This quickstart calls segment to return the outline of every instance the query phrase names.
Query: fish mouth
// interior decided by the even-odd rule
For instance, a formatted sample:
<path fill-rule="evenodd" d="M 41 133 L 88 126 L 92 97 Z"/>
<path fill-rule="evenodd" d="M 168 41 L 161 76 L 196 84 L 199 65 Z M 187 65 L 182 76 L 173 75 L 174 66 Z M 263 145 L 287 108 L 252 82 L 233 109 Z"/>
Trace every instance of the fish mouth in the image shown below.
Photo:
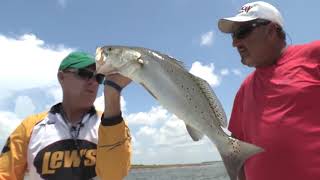
<path fill-rule="evenodd" d="M 106 72 L 106 76 L 117 74 L 119 74 L 119 71 L 115 70 L 111 70 L 113 71 Z"/>
<path fill-rule="evenodd" d="M 106 76 L 111 74 L 115 74 L 119 72 L 109 64 L 108 63 L 110 60 L 110 55 L 111 47 L 106 49 L 107 48 L 102 47 L 98 47 L 96 50 L 96 56 L 95 56 L 97 72 Z"/>
<path fill-rule="evenodd" d="M 104 51 L 102 47 L 98 47 L 96 50 L 96 54 L 95 59 L 98 63 L 101 62 L 101 63 L 106 61 L 106 56 Z"/>

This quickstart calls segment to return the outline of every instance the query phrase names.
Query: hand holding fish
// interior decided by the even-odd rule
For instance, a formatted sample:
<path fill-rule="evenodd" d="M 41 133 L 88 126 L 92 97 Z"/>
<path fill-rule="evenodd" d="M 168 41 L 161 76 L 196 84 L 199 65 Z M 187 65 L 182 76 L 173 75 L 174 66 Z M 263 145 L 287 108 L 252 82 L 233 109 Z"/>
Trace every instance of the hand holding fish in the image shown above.
<path fill-rule="evenodd" d="M 117 72 L 111 71 L 109 70 L 113 68 L 111 64 L 105 63 L 105 56 L 102 56 L 102 51 L 99 47 L 96 52 L 96 65 L 97 73 L 104 74 L 106 78 L 106 80 L 112 81 L 113 82 L 120 86 L 122 88 L 126 87 L 132 80 L 122 75 Z"/>
<path fill-rule="evenodd" d="M 106 75 L 106 80 L 111 81 L 115 83 L 121 87 L 122 89 L 126 87 L 132 80 L 122 75 L 117 73 L 115 74 Z"/>

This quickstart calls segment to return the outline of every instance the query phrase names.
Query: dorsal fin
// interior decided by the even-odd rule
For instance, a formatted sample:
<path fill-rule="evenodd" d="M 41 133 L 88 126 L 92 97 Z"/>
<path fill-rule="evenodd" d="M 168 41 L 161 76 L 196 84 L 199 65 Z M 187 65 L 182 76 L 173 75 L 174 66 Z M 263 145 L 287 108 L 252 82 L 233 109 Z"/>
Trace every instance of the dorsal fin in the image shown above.
<path fill-rule="evenodd" d="M 137 47 L 133 47 L 133 49 L 138 49 L 139 51 L 143 51 L 147 53 L 156 57 L 158 57 L 158 59 L 167 60 L 171 60 L 169 61 L 177 67 L 184 69 L 186 69 L 186 67 L 183 62 L 178 60 L 173 57 L 162 53 L 158 51 L 153 50 L 145 48 Z"/>
<path fill-rule="evenodd" d="M 180 68 L 185 69 L 186 69 L 185 66 L 185 64 L 181 61 L 178 60 L 171 56 L 164 54 L 163 54 L 159 52 L 154 51 L 153 53 L 155 53 L 162 57 L 164 60 L 170 60 L 170 62 L 171 62 Z"/>
<path fill-rule="evenodd" d="M 213 111 L 215 114 L 220 124 L 220 126 L 225 127 L 227 127 L 227 120 L 226 115 L 221 104 L 218 99 L 208 82 L 202 79 L 191 74 L 190 74 L 198 85 L 209 101 L 210 106 Z"/>

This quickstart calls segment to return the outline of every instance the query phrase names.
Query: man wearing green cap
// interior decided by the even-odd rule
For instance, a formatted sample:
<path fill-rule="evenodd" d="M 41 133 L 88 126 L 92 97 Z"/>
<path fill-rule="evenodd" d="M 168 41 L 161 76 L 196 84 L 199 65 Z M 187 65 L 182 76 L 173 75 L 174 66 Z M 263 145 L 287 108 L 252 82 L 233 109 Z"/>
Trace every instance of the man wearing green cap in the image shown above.
<path fill-rule="evenodd" d="M 131 80 L 120 75 L 113 75 L 107 77 L 104 93 L 105 99 L 105 109 L 104 113 L 97 112 L 93 105 L 97 94 L 98 86 L 104 82 L 105 76 L 95 73 L 95 59 L 89 54 L 82 52 L 72 52 L 61 61 L 57 76 L 63 92 L 63 97 L 62 102 L 51 107 L 50 111 L 30 116 L 21 123 L 9 137 L 5 146 L 0 156 L 0 179 L 8 179 L 12 180 L 23 179 L 28 170 L 29 178 L 34 180 L 47 179 L 72 179 L 81 180 L 98 179 L 98 177 L 104 180 L 121 180 L 127 175 L 130 167 L 131 145 L 131 139 L 129 131 L 121 115 L 120 106 L 120 93 L 122 88 L 129 84 Z"/>

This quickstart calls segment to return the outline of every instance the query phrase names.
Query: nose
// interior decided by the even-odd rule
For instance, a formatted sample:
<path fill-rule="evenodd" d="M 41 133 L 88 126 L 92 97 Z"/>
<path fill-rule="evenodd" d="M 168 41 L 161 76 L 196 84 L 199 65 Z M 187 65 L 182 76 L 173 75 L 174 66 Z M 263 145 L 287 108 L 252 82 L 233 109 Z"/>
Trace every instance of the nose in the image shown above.
<path fill-rule="evenodd" d="M 95 76 L 91 76 L 93 77 L 87 79 L 88 84 L 98 84 L 98 83 Z"/>
<path fill-rule="evenodd" d="M 240 39 L 233 37 L 232 38 L 232 43 L 233 47 L 239 47 L 241 43 L 241 39 Z"/>

